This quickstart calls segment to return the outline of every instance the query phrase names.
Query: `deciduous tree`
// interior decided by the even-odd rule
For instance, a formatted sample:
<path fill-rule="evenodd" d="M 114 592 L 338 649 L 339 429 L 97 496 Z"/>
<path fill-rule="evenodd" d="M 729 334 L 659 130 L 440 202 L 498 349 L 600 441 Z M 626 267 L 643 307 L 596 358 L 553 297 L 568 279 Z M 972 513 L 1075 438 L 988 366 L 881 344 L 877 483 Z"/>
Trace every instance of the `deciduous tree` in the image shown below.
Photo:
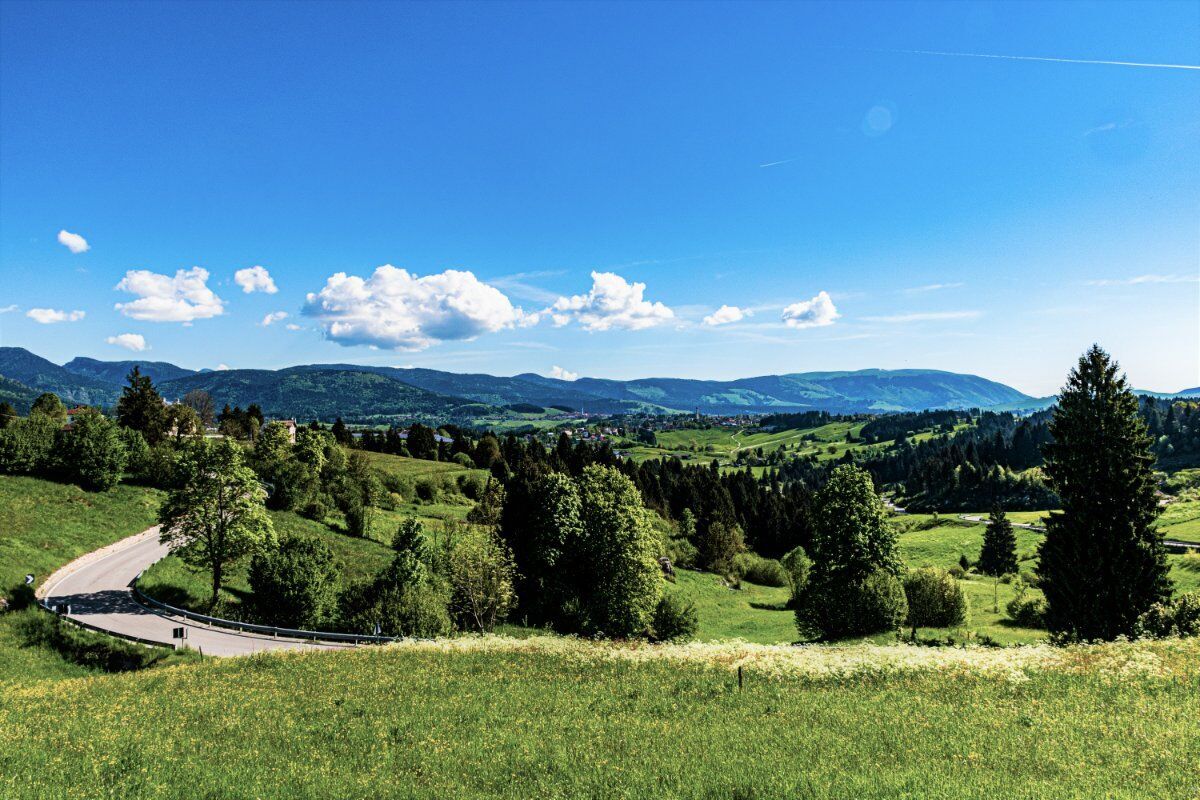
<path fill-rule="evenodd" d="M 160 540 L 188 564 L 209 570 L 212 580 L 212 606 L 218 601 L 226 568 L 246 555 L 274 545 L 275 539 L 272 524 L 263 502 L 266 495 L 254 473 L 244 462 L 242 447 L 230 440 L 193 439 L 185 444 L 177 468 L 178 487 L 169 493 L 160 510 L 159 519 L 161 526 Z"/>

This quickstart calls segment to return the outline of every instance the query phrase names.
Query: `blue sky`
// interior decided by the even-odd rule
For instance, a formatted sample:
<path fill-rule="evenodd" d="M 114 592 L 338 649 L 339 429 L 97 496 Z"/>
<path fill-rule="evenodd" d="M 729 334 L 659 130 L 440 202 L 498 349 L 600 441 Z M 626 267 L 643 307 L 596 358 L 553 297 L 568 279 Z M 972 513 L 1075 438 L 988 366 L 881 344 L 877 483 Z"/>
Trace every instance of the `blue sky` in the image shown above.
<path fill-rule="evenodd" d="M 978 373 L 1039 395 L 1055 392 L 1075 358 L 1094 340 L 1112 351 L 1138 387 L 1171 391 L 1200 384 L 1200 71 L 1178 66 L 1200 65 L 1200 9 L 1194 4 L 539 4 L 3 3 L 0 10 L 0 344 L 25 346 L 59 363 L 75 356 L 167 360 L 191 367 L 269 367 L 335 361 L 487 372 L 725 378 L 805 370 L 923 367 Z"/>

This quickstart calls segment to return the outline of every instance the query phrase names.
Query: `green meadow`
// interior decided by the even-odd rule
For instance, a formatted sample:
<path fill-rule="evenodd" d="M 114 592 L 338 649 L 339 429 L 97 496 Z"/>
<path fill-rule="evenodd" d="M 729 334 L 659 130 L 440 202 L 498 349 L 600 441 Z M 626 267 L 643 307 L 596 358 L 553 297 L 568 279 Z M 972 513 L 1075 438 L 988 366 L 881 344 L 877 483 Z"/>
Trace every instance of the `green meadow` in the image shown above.
<path fill-rule="evenodd" d="M 955 649 L 902 646 L 771 648 L 732 645 L 626 646 L 539 637 L 525 640 L 471 638 L 332 653 L 278 654 L 200 663 L 98 678 L 47 680 L 0 689 L 0 796 L 16 800 L 52 797 L 391 798 L 806 798 L 1194 798 L 1200 786 L 1193 755 L 1200 733 L 1200 641 L 1111 644 L 1086 648 Z"/>

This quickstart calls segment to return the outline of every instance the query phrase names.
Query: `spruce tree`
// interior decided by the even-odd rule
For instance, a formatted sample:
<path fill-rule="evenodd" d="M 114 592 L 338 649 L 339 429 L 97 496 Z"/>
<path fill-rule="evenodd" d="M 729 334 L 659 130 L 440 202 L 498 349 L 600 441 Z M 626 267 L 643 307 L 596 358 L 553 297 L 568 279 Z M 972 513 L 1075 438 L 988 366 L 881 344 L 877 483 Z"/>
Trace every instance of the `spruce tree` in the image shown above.
<path fill-rule="evenodd" d="M 1169 599 L 1171 588 L 1161 535 L 1152 527 L 1158 512 L 1149 439 L 1138 411 L 1138 402 L 1115 362 L 1096 344 L 1081 357 L 1062 391 L 1049 429 L 1054 441 L 1044 447 L 1045 470 L 1051 486 L 1062 500 L 1062 511 L 1049 515 L 1045 539 L 1040 547 L 1039 582 L 1047 601 L 1046 623 L 1050 631 L 1077 640 L 1107 640 L 1133 633 L 1138 617 L 1155 603 Z"/>
<path fill-rule="evenodd" d="M 977 565 L 980 572 L 986 575 L 999 576 L 1017 572 L 1016 539 L 1012 524 L 1007 519 L 1003 508 L 998 504 L 993 507 L 984 535 L 983 544 Z"/>
<path fill-rule="evenodd" d="M 150 377 L 140 373 L 140 368 L 135 365 L 127 377 L 129 385 L 123 389 L 122 397 L 118 400 L 116 411 L 118 423 L 123 427 L 140 431 L 149 443 L 154 445 L 163 439 L 166 427 L 166 408 L 162 398 L 155 388 Z"/>

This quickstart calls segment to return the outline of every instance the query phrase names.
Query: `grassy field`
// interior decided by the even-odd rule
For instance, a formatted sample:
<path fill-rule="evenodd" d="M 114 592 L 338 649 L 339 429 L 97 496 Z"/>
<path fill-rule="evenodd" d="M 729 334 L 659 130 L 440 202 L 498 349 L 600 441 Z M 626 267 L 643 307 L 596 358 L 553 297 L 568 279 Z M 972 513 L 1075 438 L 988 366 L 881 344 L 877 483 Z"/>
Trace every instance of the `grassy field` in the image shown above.
<path fill-rule="evenodd" d="M 1200 543 L 1200 500 L 1176 501 L 1165 507 L 1159 519 L 1158 526 L 1164 537 L 1183 541 Z"/>
<path fill-rule="evenodd" d="M 326 654 L 272 654 L 93 679 L 49 681 L 11 689 L 0 704 L 0 796 L 16 800 L 50 797 L 171 798 L 181 796 L 236 798 L 384 797 L 711 798 L 1194 798 L 1200 789 L 1193 748 L 1200 739 L 1200 641 L 1124 644 L 1087 648 L 950 649 L 913 647 L 783 648 L 719 645 L 624 647 L 541 637 L 521 641 L 477 638 Z M 738 691 L 738 665 L 743 666 L 744 688 Z"/>
<path fill-rule="evenodd" d="M 676 585 L 667 587 L 667 592 L 674 591 L 696 603 L 699 620 L 698 641 L 738 639 L 761 644 L 790 643 L 799 639 L 793 612 L 784 608 L 791 590 L 785 588 L 763 587 L 742 580 L 740 589 L 729 588 L 721 577 L 714 574 L 681 569 L 677 571 Z"/>
<path fill-rule="evenodd" d="M 488 475 L 487 470 L 467 468 L 453 462 L 432 461 L 369 451 L 357 451 L 363 454 L 371 465 L 382 472 L 415 479 L 437 476 L 477 475 L 485 479 Z"/>
<path fill-rule="evenodd" d="M 155 490 L 122 484 L 108 492 L 98 493 L 87 492 L 75 486 L 30 477 L 0 476 L 0 594 L 32 572 L 38 584 L 58 567 L 81 555 L 153 526 L 163 494 Z"/>

